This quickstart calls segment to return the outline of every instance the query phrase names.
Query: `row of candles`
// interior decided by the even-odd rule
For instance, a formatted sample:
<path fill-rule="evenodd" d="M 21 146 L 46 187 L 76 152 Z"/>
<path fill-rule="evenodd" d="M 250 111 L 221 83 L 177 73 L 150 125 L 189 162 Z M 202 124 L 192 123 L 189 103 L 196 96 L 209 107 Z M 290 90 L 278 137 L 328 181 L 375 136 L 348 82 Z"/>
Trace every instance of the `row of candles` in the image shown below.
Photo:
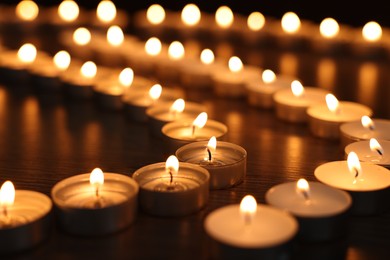
<path fill-rule="evenodd" d="M 71 234 L 96 235 L 110 233 L 126 227 L 135 221 L 138 204 L 144 211 L 157 216 L 182 216 L 198 211 L 207 204 L 209 189 L 229 188 L 242 182 L 246 174 L 246 150 L 238 145 L 223 141 L 228 129 L 223 123 L 207 119 L 207 114 L 201 104 L 184 103 L 180 96 L 183 92 L 162 88 L 159 84 L 141 76 L 134 77 L 134 73 L 129 67 L 122 70 L 98 69 L 93 62 L 70 62 L 68 53 L 63 50 L 53 57 L 58 67 L 47 74 L 46 67 L 53 62 L 43 53 L 29 57 L 30 52 L 36 53 L 34 46 L 26 44 L 18 52 L 6 51 L 2 52 L 1 71 L 11 85 L 19 84 L 21 79 L 33 81 L 45 93 L 64 89 L 75 98 L 95 97 L 108 107 L 119 109 L 126 108 L 132 119 L 149 123 L 154 134 L 161 135 L 167 142 L 175 155 L 169 157 L 166 162 L 148 165 L 137 170 L 130 177 L 114 173 L 104 173 L 98 168 L 90 174 L 77 175 L 61 181 L 54 186 L 50 198 L 37 192 L 14 190 L 10 182 L 5 183 L 0 192 L 0 203 L 3 209 L 0 234 L 6 242 L 2 250 L 19 250 L 39 242 L 47 231 L 48 218 L 52 207 L 52 199 L 59 213 L 58 218 L 60 225 Z M 266 195 L 268 205 L 258 205 L 253 196 L 245 197 L 240 205 L 231 205 L 212 212 L 205 220 L 205 231 L 216 240 L 236 248 L 255 249 L 260 251 L 286 243 L 298 234 L 302 239 L 320 241 L 334 238 L 345 215 L 349 212 L 359 215 L 375 214 L 386 210 L 384 199 L 388 191 L 390 174 L 382 165 L 386 165 L 389 125 L 387 120 L 370 120 L 372 111 L 364 106 L 350 102 L 339 102 L 335 97 L 315 88 L 304 88 L 299 81 L 289 79 L 281 88 L 278 82 L 266 86 L 264 77 L 256 83 L 267 89 L 274 88 L 267 97 L 269 109 L 274 107 L 278 117 L 289 122 L 308 122 L 314 134 L 320 137 L 339 139 L 340 128 L 347 143 L 359 140 L 365 141 L 351 143 L 346 148 L 348 160 L 327 163 L 318 167 L 313 174 L 321 183 L 300 180 L 296 183 L 281 184 L 271 188 Z M 230 81 L 218 93 L 223 96 L 225 92 L 234 89 L 226 97 L 242 96 L 245 91 Z M 264 69 L 263 74 L 277 79 L 285 77 Z M 368 138 L 379 137 L 379 142 L 372 139 L 373 146 L 368 150 Z M 361 156 L 354 151 L 361 150 L 351 145 L 359 146 L 366 152 Z M 264 99 L 258 98 L 254 104 L 265 105 Z M 20 244 L 19 233 L 27 239 Z M 248 93 L 248 100 L 255 95 Z M 37 227 L 41 235 L 36 237 Z M 238 78 L 245 77 L 245 71 Z M 356 118 L 362 118 L 363 125 Z M 257 81 L 251 78 L 252 85 Z M 27 57 L 22 56 L 27 51 Z M 361 162 L 367 159 L 371 162 Z"/>

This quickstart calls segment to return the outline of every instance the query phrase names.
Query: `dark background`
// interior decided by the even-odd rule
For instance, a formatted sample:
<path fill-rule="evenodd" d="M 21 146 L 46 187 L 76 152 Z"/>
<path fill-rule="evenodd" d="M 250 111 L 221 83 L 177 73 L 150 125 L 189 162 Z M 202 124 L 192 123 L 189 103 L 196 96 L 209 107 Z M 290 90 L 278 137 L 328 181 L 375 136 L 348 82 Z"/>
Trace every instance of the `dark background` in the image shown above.
<path fill-rule="evenodd" d="M 361 1 L 314 0 L 310 1 L 306 0 L 254 0 L 240 1 L 236 0 L 224 1 L 215 0 L 181 1 L 176 0 L 166 1 L 137 1 L 133 0 L 129 1 L 113 1 L 118 8 L 125 9 L 130 13 L 134 12 L 138 10 L 145 9 L 152 4 L 157 2 L 165 8 L 173 10 L 180 10 L 188 3 L 196 3 L 202 11 L 213 12 L 221 5 L 228 5 L 234 12 L 238 12 L 244 14 L 248 14 L 253 11 L 259 11 L 266 15 L 281 18 L 284 13 L 288 11 L 294 11 L 299 17 L 319 23 L 323 19 L 327 17 L 333 17 L 340 23 L 349 24 L 353 26 L 361 26 L 370 21 L 376 21 L 383 26 L 390 27 L 390 21 L 389 10 L 385 1 L 381 0 Z M 100 1 L 96 0 L 92 1 L 76 1 L 81 5 L 87 8 L 95 8 Z M 35 1 L 39 4 L 46 5 L 57 5 L 62 1 L 58 0 L 54 1 L 48 0 Z M 16 1 L 6 0 L 2 3 L 15 4 Z"/>

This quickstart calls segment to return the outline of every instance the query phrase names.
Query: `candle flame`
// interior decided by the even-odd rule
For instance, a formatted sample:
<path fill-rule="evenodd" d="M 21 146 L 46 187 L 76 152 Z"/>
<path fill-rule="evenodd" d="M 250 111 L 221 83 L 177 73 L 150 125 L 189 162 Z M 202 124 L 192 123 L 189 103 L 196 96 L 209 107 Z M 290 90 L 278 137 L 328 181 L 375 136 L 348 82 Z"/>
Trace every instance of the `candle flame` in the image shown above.
<path fill-rule="evenodd" d="M 214 61 L 215 57 L 213 51 L 209 49 L 204 49 L 201 53 L 200 58 L 201 62 L 206 65 L 212 64 Z"/>
<path fill-rule="evenodd" d="M 83 46 L 89 44 L 91 40 L 91 35 L 90 31 L 86 28 L 85 27 L 81 27 L 77 29 L 76 29 L 73 34 L 73 41 L 78 45 Z"/>
<path fill-rule="evenodd" d="M 251 224 L 251 223 L 253 219 L 256 214 L 257 210 L 257 202 L 255 198 L 251 195 L 247 195 L 241 200 L 240 207 L 240 214 L 242 217 L 246 225 Z"/>
<path fill-rule="evenodd" d="M 208 116 L 206 112 L 203 112 L 199 114 L 193 122 L 192 125 L 198 128 L 203 128 L 207 122 Z"/>
<path fill-rule="evenodd" d="M 20 47 L 17 53 L 18 59 L 24 63 L 29 64 L 33 63 L 35 60 L 37 55 L 37 51 L 36 47 L 32 44 L 30 43 L 26 43 Z"/>
<path fill-rule="evenodd" d="M 361 121 L 363 127 L 370 130 L 374 130 L 375 129 L 375 125 L 371 118 L 368 116 L 362 116 Z"/>
<path fill-rule="evenodd" d="M 91 172 L 90 177 L 90 184 L 94 186 L 100 186 L 104 184 L 104 175 L 103 171 L 99 168 L 96 168 Z"/>
<path fill-rule="evenodd" d="M 149 95 L 152 100 L 155 101 L 161 96 L 162 90 L 162 86 L 160 84 L 156 84 L 152 86 L 149 91 Z"/>
<path fill-rule="evenodd" d="M 80 70 L 81 75 L 86 78 L 91 79 L 95 77 L 97 72 L 97 67 L 95 63 L 91 61 L 86 61 L 82 66 Z"/>
<path fill-rule="evenodd" d="M 115 46 L 115 47 L 119 46 L 123 43 L 124 39 L 124 34 L 122 30 L 119 26 L 113 25 L 112 27 L 111 25 L 107 31 L 107 35 L 106 37 L 108 42 L 111 46 Z"/>
<path fill-rule="evenodd" d="M 184 111 L 185 107 L 185 102 L 184 100 L 180 98 L 180 99 L 175 100 L 171 106 L 169 110 L 170 110 L 170 112 L 175 114 L 178 113 L 182 113 Z"/>
<path fill-rule="evenodd" d="M 168 157 L 166 161 L 166 165 L 165 167 L 166 171 L 173 175 L 178 173 L 179 167 L 179 162 L 176 156 L 172 155 Z"/>
<path fill-rule="evenodd" d="M 25 21 L 31 21 L 35 20 L 39 13 L 39 8 L 37 4 L 33 1 L 29 0 L 23 0 L 18 3 L 15 10 L 17 17 Z"/>
<path fill-rule="evenodd" d="M 69 53 L 67 51 L 63 50 L 61 50 L 54 55 L 53 60 L 53 61 L 55 65 L 60 71 L 64 71 L 67 70 L 69 66 L 71 61 L 71 57 Z"/>
<path fill-rule="evenodd" d="M 354 176 L 354 183 L 356 182 L 357 178 L 358 178 L 362 176 L 362 170 L 360 162 L 358 157 L 356 153 L 354 152 L 350 152 L 348 155 L 347 160 L 348 168 L 352 176 Z"/>
<path fill-rule="evenodd" d="M 371 151 L 379 153 L 380 156 L 381 154 L 381 157 L 384 153 L 383 147 L 380 144 L 375 138 L 371 138 L 369 142 L 370 149 Z"/>
<path fill-rule="evenodd" d="M 115 4 L 111 1 L 107 0 L 103 0 L 98 4 L 96 12 L 98 19 L 103 22 L 106 23 L 112 22 L 116 17 L 116 14 L 117 12 Z"/>
<path fill-rule="evenodd" d="M 268 69 L 267 69 L 263 71 L 262 75 L 262 79 L 264 83 L 269 84 L 275 81 L 276 80 L 276 76 L 274 72 L 272 70 Z"/>
<path fill-rule="evenodd" d="M 199 23 L 199 22 L 201 18 L 201 13 L 198 7 L 194 4 L 187 4 L 183 9 L 181 15 L 181 19 L 183 23 L 189 26 L 193 26 Z"/>
<path fill-rule="evenodd" d="M 162 45 L 160 40 L 159 39 L 155 37 L 152 37 L 148 39 L 145 44 L 145 50 L 148 55 L 152 56 L 156 56 L 160 53 L 162 49 Z"/>
<path fill-rule="evenodd" d="M 224 29 L 229 28 L 233 23 L 234 19 L 234 15 L 231 9 L 227 6 L 222 6 L 218 8 L 215 14 L 215 18 L 217 25 Z"/>
<path fill-rule="evenodd" d="M 228 66 L 230 71 L 235 73 L 240 72 L 243 68 L 243 64 L 240 58 L 236 56 L 234 56 L 230 58 L 228 62 Z"/>
<path fill-rule="evenodd" d="M 247 25 L 249 29 L 253 31 L 257 31 L 261 30 L 264 26 L 266 21 L 264 15 L 259 12 L 252 12 L 248 17 L 247 21 Z"/>
<path fill-rule="evenodd" d="M 331 112 L 336 113 L 339 111 L 339 102 L 337 98 L 332 94 L 327 94 L 325 98 L 326 98 L 327 107 Z"/>
<path fill-rule="evenodd" d="M 58 14 L 61 19 L 67 22 L 71 22 L 76 20 L 78 18 L 79 14 L 79 8 L 78 4 L 74 1 L 70 0 L 65 0 L 61 2 L 58 8 Z"/>
<path fill-rule="evenodd" d="M 320 24 L 320 32 L 323 37 L 328 38 L 333 38 L 338 35 L 339 31 L 340 30 L 339 25 L 335 19 L 331 18 L 325 18 Z"/>
<path fill-rule="evenodd" d="M 6 208 L 13 205 L 14 204 L 15 196 L 15 189 L 13 184 L 11 181 L 8 181 L 4 182 L 0 189 L 0 205 L 1 207 Z"/>
<path fill-rule="evenodd" d="M 297 97 L 302 97 L 304 94 L 304 88 L 302 84 L 297 80 L 294 80 L 291 84 L 291 90 L 294 96 Z"/>
<path fill-rule="evenodd" d="M 146 15 L 147 19 L 151 24 L 155 25 L 160 24 L 165 20 L 165 16 L 166 16 L 164 8 L 161 5 L 157 4 L 152 4 L 147 10 Z"/>
<path fill-rule="evenodd" d="M 302 195 L 307 201 L 309 198 L 310 190 L 309 183 L 306 181 L 307 180 L 302 178 L 297 181 L 296 190 L 299 195 Z"/>
<path fill-rule="evenodd" d="M 281 20 L 281 23 L 283 31 L 289 34 L 293 34 L 297 32 L 300 28 L 301 24 L 301 22 L 298 16 L 298 15 L 293 12 L 288 12 L 284 14 Z"/>
<path fill-rule="evenodd" d="M 168 55 L 170 59 L 175 60 L 179 60 L 183 58 L 185 54 L 185 52 L 184 47 L 182 43 L 178 41 L 175 41 L 171 43 L 168 48 Z"/>
<path fill-rule="evenodd" d="M 208 149 L 212 151 L 215 151 L 217 146 L 217 141 L 215 136 L 212 136 L 209 140 L 207 146 Z"/>
<path fill-rule="evenodd" d="M 124 68 L 120 73 L 118 79 L 121 85 L 125 87 L 130 87 L 134 79 L 134 73 L 132 69 L 130 68 Z"/>
<path fill-rule="evenodd" d="M 365 24 L 362 30 L 362 35 L 365 40 L 372 42 L 380 40 L 382 36 L 382 29 L 380 25 L 376 22 L 372 21 Z"/>

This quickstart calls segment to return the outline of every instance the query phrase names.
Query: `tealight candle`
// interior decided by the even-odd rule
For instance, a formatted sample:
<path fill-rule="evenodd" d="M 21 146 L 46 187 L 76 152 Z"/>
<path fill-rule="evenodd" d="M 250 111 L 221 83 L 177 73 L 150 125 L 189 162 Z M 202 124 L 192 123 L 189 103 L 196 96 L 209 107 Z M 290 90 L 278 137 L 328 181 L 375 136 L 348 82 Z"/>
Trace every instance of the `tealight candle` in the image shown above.
<path fill-rule="evenodd" d="M 240 204 L 235 204 L 222 207 L 210 213 L 206 218 L 204 222 L 204 228 L 208 235 L 213 239 L 212 241 L 217 242 L 217 254 L 213 257 L 220 258 L 242 257 L 253 259 L 280 259 L 289 256 L 289 245 L 297 233 L 298 229 L 298 224 L 295 218 L 290 214 L 277 208 L 271 207 L 266 205 L 258 204 L 253 196 L 247 195 L 242 200 Z"/>
<path fill-rule="evenodd" d="M 382 119 L 372 119 L 368 116 L 363 116 L 360 121 L 356 121 L 344 123 L 340 125 L 340 136 L 342 145 L 345 146 L 353 142 L 367 140 L 371 138 L 386 140 L 390 140 L 390 120 Z"/>
<path fill-rule="evenodd" d="M 369 139 L 371 140 L 353 142 L 345 147 L 345 154 L 347 155 L 352 151 L 356 153 L 360 161 L 367 162 L 371 162 L 371 163 L 383 166 L 390 169 L 390 141 L 382 140 L 378 140 L 374 138 Z"/>
<path fill-rule="evenodd" d="M 91 20 L 88 22 L 93 26 L 99 28 L 106 28 L 114 24 L 122 27 L 123 28 L 127 26 L 128 24 L 128 16 L 124 10 L 118 10 L 115 5 L 113 1 L 107 0 L 101 0 L 97 6 L 96 10 L 91 10 L 91 13 L 92 12 L 89 16 Z M 95 13 L 94 16 L 92 13 Z"/>
<path fill-rule="evenodd" d="M 228 130 L 226 125 L 214 120 L 208 120 L 208 116 L 206 112 L 202 112 L 193 120 L 188 120 L 173 121 L 164 125 L 161 130 L 163 134 L 164 139 L 168 145 L 168 149 L 175 151 L 180 147 L 184 145 L 192 142 L 201 141 L 205 141 L 209 140 L 213 135 L 218 139 L 223 139 L 227 133 Z"/>
<path fill-rule="evenodd" d="M 51 26 L 57 27 L 56 30 L 60 29 L 70 29 L 87 23 L 87 16 L 82 14 L 85 14 L 85 10 L 74 1 L 72 0 L 63 0 L 58 6 L 46 7 L 45 12 L 46 16 L 45 17 L 45 23 Z"/>
<path fill-rule="evenodd" d="M 332 139 L 339 139 L 340 135 L 340 126 L 341 124 L 358 120 L 363 116 L 372 116 L 372 110 L 368 107 L 364 105 L 358 103 L 345 101 L 339 102 L 336 97 L 332 94 L 326 94 L 326 105 L 321 104 L 312 106 L 308 108 L 307 113 L 309 117 L 309 126 L 311 131 L 313 135 L 318 137 Z"/>
<path fill-rule="evenodd" d="M 86 61 L 88 62 L 83 63 L 78 74 L 73 71 L 68 71 L 61 76 L 61 80 L 63 84 L 66 94 L 72 97 L 79 98 L 88 98 L 92 97 L 93 93 L 92 87 L 95 83 L 95 79 L 97 72 L 97 67 L 95 63 L 91 61 Z"/>
<path fill-rule="evenodd" d="M 156 37 L 161 37 L 168 34 L 168 24 L 170 24 L 170 21 L 166 21 L 171 19 L 171 13 L 166 11 L 160 4 L 155 3 L 149 6 L 146 10 L 142 10 L 134 14 L 134 26 L 137 31 L 137 35 L 141 35 L 146 37 L 150 37 L 152 35 Z"/>
<path fill-rule="evenodd" d="M 161 128 L 167 123 L 177 120 L 190 119 L 194 118 L 206 109 L 205 106 L 194 102 L 186 102 L 181 98 L 176 100 L 173 102 L 162 102 L 146 109 L 146 114 L 148 118 L 148 122 L 151 132 L 154 136 L 161 137 L 162 135 Z"/>
<path fill-rule="evenodd" d="M 247 94 L 247 98 L 248 102 L 251 106 L 269 109 L 274 107 L 274 100 L 273 95 L 278 91 L 285 88 L 289 88 L 294 79 L 286 75 L 277 75 L 271 70 L 267 69 L 262 72 L 262 81 L 256 81 L 246 83 Z"/>
<path fill-rule="evenodd" d="M 135 181 L 139 184 L 140 190 L 139 199 L 140 207 L 146 212 L 153 215 L 162 216 L 182 216 L 194 213 L 205 206 L 207 202 L 209 194 L 209 174 L 207 170 L 199 166 L 188 163 L 179 162 L 175 156 L 171 154 L 165 162 L 148 165 L 141 168 L 135 171 L 132 176 Z"/>
<path fill-rule="evenodd" d="M 179 69 L 185 57 L 185 49 L 182 43 L 178 41 L 174 41 L 170 43 L 168 49 L 168 53 L 162 53 L 156 65 L 156 77 L 161 81 L 167 83 L 178 83 L 180 78 L 180 71 Z"/>
<path fill-rule="evenodd" d="M 210 174 L 210 189 L 222 189 L 231 187 L 242 182 L 246 175 L 246 163 L 247 153 L 245 149 L 238 145 L 232 143 L 219 141 L 218 143 L 214 136 L 208 141 L 201 141 L 187 144 L 181 147 L 176 151 L 176 155 L 179 161 L 196 164 L 201 166 L 208 170 Z"/>
<path fill-rule="evenodd" d="M 291 89 L 283 89 L 276 91 L 273 97 L 275 104 L 275 111 L 278 118 L 290 122 L 303 123 L 307 122 L 308 117 L 306 110 L 311 106 L 325 102 L 326 91 L 322 89 L 313 87 L 303 87 L 301 83 L 297 80 L 294 80 L 291 84 Z"/>
<path fill-rule="evenodd" d="M 1 186 L 0 193 L 0 204 L 1 208 L 0 221 L 0 240 L 2 241 L 0 244 L 0 253 L 5 254 L 25 250 L 33 247 L 37 245 L 47 238 L 49 234 L 51 226 L 51 221 L 52 203 L 49 197 L 41 193 L 28 190 L 15 190 L 13 183 L 11 181 L 7 181 Z"/>
<path fill-rule="evenodd" d="M 211 30 L 211 35 L 215 37 L 216 37 L 217 40 L 222 40 L 226 38 L 229 38 L 231 30 L 231 28 L 234 22 L 234 14 L 230 7 L 229 7 L 225 5 L 218 7 L 218 8 L 215 13 L 214 19 L 214 23 L 210 25 L 209 30 Z"/>
<path fill-rule="evenodd" d="M 324 241 L 334 239 L 340 237 L 345 236 L 346 232 L 346 223 L 348 212 L 352 204 L 351 196 L 347 192 L 316 182 L 308 182 L 304 179 L 301 179 L 296 182 L 291 182 L 279 184 L 267 191 L 265 198 L 268 204 L 289 212 L 297 218 L 299 225 L 298 238 L 307 241 Z"/>
<path fill-rule="evenodd" d="M 57 215 L 59 223 L 62 229 L 72 234 L 83 235 L 102 235 L 114 232 L 123 229 L 135 221 L 138 204 L 137 201 L 139 188 L 137 183 L 131 178 L 125 175 L 116 173 L 103 173 L 101 169 L 95 168 L 91 173 L 81 174 L 70 177 L 60 181 L 53 187 L 51 192 L 52 198 L 57 210 Z"/>
<path fill-rule="evenodd" d="M 349 192 L 352 197 L 352 202 L 351 213 L 357 215 L 370 215 L 380 213 L 388 209 L 388 197 L 390 182 L 390 171 L 384 167 L 367 162 L 359 162 L 359 158 L 355 152 L 349 152 L 347 160 L 330 162 L 321 165 L 315 169 L 314 175 L 319 181 L 327 185 Z"/>

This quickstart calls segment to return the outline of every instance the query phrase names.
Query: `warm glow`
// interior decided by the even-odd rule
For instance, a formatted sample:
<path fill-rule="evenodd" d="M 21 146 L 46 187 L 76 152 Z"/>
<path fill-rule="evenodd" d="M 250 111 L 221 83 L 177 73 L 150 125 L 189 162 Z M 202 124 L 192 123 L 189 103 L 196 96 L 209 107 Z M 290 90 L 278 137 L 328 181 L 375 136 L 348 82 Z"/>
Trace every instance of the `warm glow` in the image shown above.
<path fill-rule="evenodd" d="M 199 114 L 193 122 L 192 125 L 198 128 L 203 128 L 205 125 L 207 121 L 208 117 L 207 113 L 205 112 L 203 112 Z"/>
<path fill-rule="evenodd" d="M 147 11 L 146 15 L 147 19 L 150 23 L 155 25 L 160 24 L 164 21 L 165 17 L 165 11 L 163 7 L 161 5 L 157 4 L 152 4 L 147 10 Z"/>
<path fill-rule="evenodd" d="M 168 56 L 173 60 L 179 60 L 183 58 L 185 54 L 185 52 L 183 44 L 178 41 L 174 41 L 169 45 L 168 52 Z"/>
<path fill-rule="evenodd" d="M 267 84 L 274 82 L 276 80 L 276 76 L 274 72 L 272 70 L 268 69 L 267 69 L 263 71 L 262 76 L 262 81 Z"/>
<path fill-rule="evenodd" d="M 214 151 L 216 150 L 217 142 L 216 138 L 217 137 L 213 136 L 209 139 L 207 146 L 207 147 L 210 151 Z"/>
<path fill-rule="evenodd" d="M 166 165 L 165 167 L 166 171 L 172 175 L 177 174 L 179 169 L 179 162 L 176 156 L 172 155 L 168 157 L 166 161 Z"/>
<path fill-rule="evenodd" d="M 264 15 L 259 12 L 252 12 L 248 17 L 247 22 L 248 28 L 253 31 L 257 31 L 261 30 L 264 26 L 266 21 Z"/>
<path fill-rule="evenodd" d="M 362 30 L 362 34 L 364 39 L 371 42 L 380 40 L 380 39 L 382 36 L 382 29 L 380 25 L 376 22 L 372 21 L 365 24 Z"/>
<path fill-rule="evenodd" d="M 339 31 L 340 30 L 339 25 L 335 19 L 331 18 L 325 18 L 320 24 L 320 32 L 323 37 L 328 38 L 332 38 L 338 35 Z"/>
<path fill-rule="evenodd" d="M 337 113 L 339 108 L 339 102 L 337 98 L 332 94 L 327 94 L 325 98 L 326 98 L 326 103 L 329 110 L 334 113 Z"/>
<path fill-rule="evenodd" d="M 175 100 L 171 106 L 169 110 L 170 112 L 175 114 L 178 113 L 182 113 L 184 111 L 185 107 L 185 102 L 184 100 L 180 98 L 180 99 Z"/>
<path fill-rule="evenodd" d="M 199 23 L 199 22 L 201 18 L 201 13 L 198 7 L 194 4 L 187 4 L 183 9 L 181 15 L 181 19 L 183 23 L 189 26 L 193 26 Z"/>
<path fill-rule="evenodd" d="M 252 196 L 250 195 L 246 195 L 241 201 L 240 206 L 240 213 L 245 223 L 246 224 L 250 224 L 255 215 L 257 211 L 257 204 L 256 199 Z"/>
<path fill-rule="evenodd" d="M 24 0 L 20 2 L 19 2 L 17 6 L 16 7 L 16 16 L 22 20 L 29 21 L 33 21 L 38 16 L 39 10 L 38 5 L 33 1 L 28 0 Z"/>
<path fill-rule="evenodd" d="M 234 56 L 230 58 L 228 62 L 228 66 L 231 72 L 240 72 L 243 68 L 243 64 L 240 58 L 236 56 Z"/>
<path fill-rule="evenodd" d="M 309 184 L 306 179 L 301 178 L 301 179 L 298 180 L 296 186 L 296 190 L 299 195 L 302 195 L 305 199 L 309 199 L 309 197 L 310 189 Z"/>
<path fill-rule="evenodd" d="M 74 21 L 78 18 L 79 14 L 79 7 L 75 1 L 69 0 L 64 0 L 66 1 L 62 1 L 58 8 L 58 13 L 62 20 L 69 22 Z"/>
<path fill-rule="evenodd" d="M 103 171 L 99 168 L 96 168 L 91 172 L 90 177 L 90 184 L 95 186 L 99 186 L 104 184 L 104 175 Z"/>
<path fill-rule="evenodd" d="M 379 153 L 381 155 L 385 154 L 384 153 L 384 152 L 383 148 L 375 138 L 371 138 L 369 142 L 370 149 L 371 151 Z"/>
<path fill-rule="evenodd" d="M 355 176 L 354 177 L 356 181 L 356 178 L 361 177 L 362 173 L 361 165 L 358 157 L 356 153 L 355 152 L 351 152 L 348 154 L 347 161 L 348 167 L 351 174 L 351 175 Z"/>
<path fill-rule="evenodd" d="M 97 7 L 97 13 L 96 13 L 99 20 L 105 23 L 106 23 L 110 22 L 114 20 L 116 16 L 116 12 L 117 12 L 115 4 L 111 1 L 107 0 L 104 0 L 100 2 Z"/>
<path fill-rule="evenodd" d="M 111 46 L 119 46 L 123 43 L 124 39 L 124 34 L 122 30 L 119 26 L 113 25 L 112 27 L 111 25 L 107 31 L 107 40 Z"/>
<path fill-rule="evenodd" d="M 284 14 L 281 21 L 282 28 L 284 32 L 291 34 L 295 33 L 300 29 L 301 23 L 299 17 L 293 12 L 288 12 Z"/>
<path fill-rule="evenodd" d="M 7 181 L 5 182 L 4 182 L 0 189 L 0 206 L 3 208 L 5 208 L 13 205 L 15 198 L 15 189 L 13 184 L 11 181 Z"/>
<path fill-rule="evenodd" d="M 162 47 L 161 41 L 157 38 L 156 37 L 152 37 L 147 40 L 145 44 L 145 50 L 147 54 L 152 56 L 156 56 L 159 54 L 160 54 Z"/>
<path fill-rule="evenodd" d="M 302 97 L 304 94 L 304 88 L 302 84 L 297 80 L 294 80 L 291 84 L 291 90 L 294 96 L 297 97 Z"/>
<path fill-rule="evenodd" d="M 363 127 L 368 129 L 370 130 L 374 130 L 375 128 L 374 122 L 372 120 L 369 116 L 362 116 L 361 121 Z"/>
<path fill-rule="evenodd" d="M 83 46 L 88 44 L 91 40 L 91 35 L 90 31 L 86 28 L 85 27 L 81 27 L 77 29 L 76 29 L 73 34 L 73 41 L 78 45 L 79 45 Z"/>
<path fill-rule="evenodd" d="M 201 62 L 206 65 L 212 64 L 214 61 L 215 57 L 213 51 L 209 49 L 204 49 L 201 53 L 200 58 Z"/>
<path fill-rule="evenodd" d="M 119 75 L 119 81 L 122 86 L 126 87 L 130 87 L 133 81 L 134 77 L 134 73 L 132 69 L 130 68 L 126 68 L 122 70 Z"/>
<path fill-rule="evenodd" d="M 19 60 L 23 62 L 23 63 L 30 64 L 34 62 L 36 58 L 37 54 L 37 50 L 35 46 L 33 44 L 27 43 L 25 44 L 19 48 L 17 55 Z"/>
<path fill-rule="evenodd" d="M 91 79 L 95 77 L 97 72 L 97 67 L 95 63 L 91 61 L 86 61 L 82 66 L 80 70 L 82 76 L 86 78 Z"/>
<path fill-rule="evenodd" d="M 156 84 L 152 86 L 149 91 L 149 95 L 152 100 L 155 101 L 161 96 L 162 90 L 162 86 L 160 84 Z"/>
<path fill-rule="evenodd" d="M 69 53 L 67 51 L 63 50 L 61 50 L 54 55 L 53 60 L 53 61 L 55 65 L 59 70 L 64 71 L 69 67 L 71 61 L 71 57 Z"/>
<path fill-rule="evenodd" d="M 227 6 L 222 6 L 218 8 L 215 14 L 215 18 L 216 22 L 219 26 L 223 28 L 227 28 L 231 26 L 232 25 L 234 20 L 234 16 L 232 10 Z"/>

